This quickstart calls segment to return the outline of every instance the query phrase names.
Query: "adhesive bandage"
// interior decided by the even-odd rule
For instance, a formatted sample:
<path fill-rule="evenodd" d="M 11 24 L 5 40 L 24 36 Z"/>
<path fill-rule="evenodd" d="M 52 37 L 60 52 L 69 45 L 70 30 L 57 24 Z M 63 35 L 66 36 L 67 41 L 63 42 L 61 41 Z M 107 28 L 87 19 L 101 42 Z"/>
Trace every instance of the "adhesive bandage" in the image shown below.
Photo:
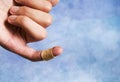
<path fill-rule="evenodd" d="M 52 48 L 50 49 L 44 50 L 41 52 L 41 56 L 43 60 L 47 61 L 54 58 L 53 51 L 52 53 Z"/>

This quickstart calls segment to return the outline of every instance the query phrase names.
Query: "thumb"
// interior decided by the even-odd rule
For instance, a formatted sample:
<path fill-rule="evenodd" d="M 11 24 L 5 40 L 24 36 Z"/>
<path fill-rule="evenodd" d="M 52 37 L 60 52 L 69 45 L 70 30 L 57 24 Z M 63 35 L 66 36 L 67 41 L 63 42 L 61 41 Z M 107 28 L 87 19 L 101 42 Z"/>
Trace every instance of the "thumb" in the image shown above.
<path fill-rule="evenodd" d="M 41 61 L 45 60 L 46 61 L 52 59 L 57 56 L 59 56 L 62 52 L 62 48 L 58 46 L 48 49 L 44 50 L 36 50 L 32 48 L 28 47 L 30 46 L 25 46 L 23 52 L 22 51 L 19 55 L 24 57 L 25 58 L 26 58 L 32 61 Z M 17 51 L 17 53 L 18 53 L 18 52 Z"/>
<path fill-rule="evenodd" d="M 62 52 L 62 48 L 59 46 L 54 47 L 46 50 L 36 50 L 26 45 L 21 45 L 20 47 L 20 44 L 18 48 L 18 45 L 16 48 L 16 45 L 9 45 L 5 46 L 2 46 L 7 49 L 8 49 L 8 50 L 13 52 L 31 61 L 38 61 L 49 60 L 61 54 Z"/>

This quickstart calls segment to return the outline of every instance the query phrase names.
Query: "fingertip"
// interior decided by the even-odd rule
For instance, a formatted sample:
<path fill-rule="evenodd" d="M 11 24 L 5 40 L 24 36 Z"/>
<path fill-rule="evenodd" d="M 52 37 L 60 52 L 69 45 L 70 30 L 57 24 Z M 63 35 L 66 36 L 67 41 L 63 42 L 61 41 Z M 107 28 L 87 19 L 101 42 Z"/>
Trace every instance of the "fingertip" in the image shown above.
<path fill-rule="evenodd" d="M 18 16 L 12 15 L 8 17 L 8 21 L 9 23 L 13 23 L 17 17 Z"/>
<path fill-rule="evenodd" d="M 12 6 L 10 9 L 10 14 L 15 14 L 19 9 L 19 7 L 17 6 Z"/>
<path fill-rule="evenodd" d="M 55 46 L 57 47 L 54 47 L 52 51 L 54 56 L 60 56 L 58 55 L 62 54 L 63 50 L 60 46 Z"/>
<path fill-rule="evenodd" d="M 54 6 L 58 4 L 59 2 L 59 0 L 52 0 L 52 5 Z"/>

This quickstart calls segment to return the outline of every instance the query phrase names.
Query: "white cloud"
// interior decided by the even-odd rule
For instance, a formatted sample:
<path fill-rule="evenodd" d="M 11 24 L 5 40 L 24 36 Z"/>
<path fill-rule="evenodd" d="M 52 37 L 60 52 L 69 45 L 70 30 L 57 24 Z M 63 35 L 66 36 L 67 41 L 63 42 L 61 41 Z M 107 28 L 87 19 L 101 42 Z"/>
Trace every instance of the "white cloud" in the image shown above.
<path fill-rule="evenodd" d="M 49 33 L 48 38 L 43 41 L 35 43 L 29 45 L 37 49 L 43 49 L 54 46 L 55 45 L 61 45 L 64 49 L 64 51 L 62 55 L 48 62 L 33 63 L 23 59 L 18 56 L 12 55 L 10 54 L 12 53 L 7 52 L 0 47 L 0 53 L 2 53 L 2 55 L 0 55 L 0 65 L 2 66 L 0 69 L 0 81 L 3 82 L 1 81 L 8 82 L 13 76 L 13 80 L 12 82 L 61 82 L 108 82 L 112 79 L 113 82 L 115 78 L 118 78 L 120 74 L 115 71 L 119 70 L 119 61 L 120 53 L 119 49 L 120 49 L 119 43 L 120 41 L 119 34 L 119 30 L 117 30 L 119 27 L 117 22 L 120 20 L 118 18 L 117 20 L 112 16 L 115 15 L 113 11 L 114 9 L 112 3 L 112 1 L 106 0 L 108 1 L 103 0 L 99 1 L 95 0 L 74 0 L 65 1 L 67 0 L 62 0 L 60 4 L 55 9 L 52 13 L 55 18 L 54 24 L 49 28 L 47 29 Z M 103 6 L 102 8 L 102 4 L 106 4 Z M 116 65 L 116 61 L 118 61 L 117 63 Z M 93 2 L 95 1 L 96 3 Z M 107 14 L 110 13 L 109 15 Z M 5 78 L 8 77 L 7 79 Z M 115 81 L 118 82 L 120 81 Z"/>

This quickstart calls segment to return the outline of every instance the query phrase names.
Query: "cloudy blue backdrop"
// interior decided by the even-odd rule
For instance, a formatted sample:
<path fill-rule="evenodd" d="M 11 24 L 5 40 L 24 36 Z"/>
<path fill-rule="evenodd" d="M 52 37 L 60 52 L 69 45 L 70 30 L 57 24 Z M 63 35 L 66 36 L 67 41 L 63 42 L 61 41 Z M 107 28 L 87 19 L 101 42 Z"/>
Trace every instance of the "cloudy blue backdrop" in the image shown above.
<path fill-rule="evenodd" d="M 120 0 L 61 0 L 59 4 L 55 7 L 51 13 L 54 17 L 54 23 L 47 29 L 49 34 L 47 38 L 47 39 L 44 40 L 40 42 L 34 43 L 29 45 L 36 49 L 45 49 L 51 47 L 55 45 L 59 45 L 63 47 L 64 51 L 62 55 L 48 62 L 40 62 L 34 63 L 27 60 L 12 53 L 7 51 L 0 47 L 0 82 L 120 82 Z"/>

